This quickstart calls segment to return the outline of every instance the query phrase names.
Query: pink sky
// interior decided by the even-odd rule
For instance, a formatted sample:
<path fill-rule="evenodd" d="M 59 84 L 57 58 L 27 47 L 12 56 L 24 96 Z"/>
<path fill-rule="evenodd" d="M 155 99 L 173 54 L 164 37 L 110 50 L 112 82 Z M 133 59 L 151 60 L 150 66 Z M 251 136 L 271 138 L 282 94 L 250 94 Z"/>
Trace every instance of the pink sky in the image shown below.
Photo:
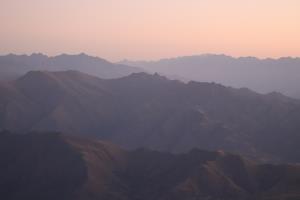
<path fill-rule="evenodd" d="M 0 54 L 15 53 L 21 54 L 25 53 L 40 52 L 52 55 L 63 53 L 77 53 L 84 52 L 102 57 L 115 61 L 125 58 L 132 59 L 159 59 L 157 58 L 208 53 L 222 53 L 237 56 L 276 57 L 287 56 L 300 56 L 300 0 L 294 0 L 0 0 Z"/>

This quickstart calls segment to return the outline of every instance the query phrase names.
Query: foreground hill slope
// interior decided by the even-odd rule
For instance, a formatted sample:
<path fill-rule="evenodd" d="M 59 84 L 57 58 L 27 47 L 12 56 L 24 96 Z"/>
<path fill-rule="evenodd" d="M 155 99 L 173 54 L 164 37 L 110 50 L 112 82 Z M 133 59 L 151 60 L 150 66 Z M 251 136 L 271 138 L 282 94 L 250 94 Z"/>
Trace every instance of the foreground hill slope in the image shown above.
<path fill-rule="evenodd" d="M 11 54 L 4 56 L 0 56 L 0 80 L 11 80 L 21 76 L 30 71 L 35 70 L 64 71 L 65 70 L 76 70 L 103 78 L 115 78 L 125 76 L 130 74 L 134 72 L 138 72 L 142 71 L 141 69 L 121 64 L 114 64 L 107 61 L 101 58 L 97 57 L 90 56 L 83 54 L 73 55 L 64 54 L 57 56 L 51 57 L 41 54 L 33 54 L 29 56 L 25 55 L 17 55 Z"/>
<path fill-rule="evenodd" d="M 68 137 L 55 133 L 34 133 L 23 135 L 16 135 L 2 131 L 0 135 L 0 164 L 1 168 L 0 175 L 0 198 L 8 200 L 23 199 L 49 199 L 66 200 L 70 199 L 87 200 L 98 200 L 102 199 L 109 200 L 188 200 L 192 199 L 233 200 L 295 200 L 300 198 L 300 167 L 296 165 L 260 165 L 234 154 L 199 150 L 195 149 L 185 154 L 174 155 L 169 153 L 162 153 L 143 149 L 127 152 L 111 144 L 101 141 Z"/>
<path fill-rule="evenodd" d="M 277 93 L 261 95 L 246 89 L 235 89 L 212 83 L 191 82 L 187 84 L 177 81 L 172 81 L 156 74 L 137 73 L 123 78 L 107 80 L 101 79 L 75 71 L 56 72 L 38 71 L 33 71 L 13 82 L 0 84 L 0 129 L 21 132 L 25 132 L 33 130 L 46 131 L 61 131 L 71 135 L 91 136 L 111 141 L 127 148 L 147 147 L 153 149 L 174 152 L 185 152 L 197 147 L 212 150 L 224 149 L 228 151 L 239 152 L 249 155 L 254 155 L 264 159 L 280 160 L 294 162 L 299 162 L 300 152 L 298 145 L 300 141 L 300 101 L 289 98 Z"/>

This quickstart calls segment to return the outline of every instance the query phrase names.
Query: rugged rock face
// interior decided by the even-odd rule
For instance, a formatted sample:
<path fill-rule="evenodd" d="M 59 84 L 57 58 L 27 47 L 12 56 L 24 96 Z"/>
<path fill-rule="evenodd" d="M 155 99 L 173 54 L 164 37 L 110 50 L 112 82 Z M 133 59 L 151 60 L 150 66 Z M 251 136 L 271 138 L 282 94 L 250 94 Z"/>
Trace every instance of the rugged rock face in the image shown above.
<path fill-rule="evenodd" d="M 270 200 L 300 199 L 300 167 L 296 165 L 273 165 L 267 164 L 261 165 L 249 160 L 245 159 L 238 155 L 221 152 L 214 152 L 195 149 L 185 154 L 178 154 L 164 153 L 142 149 L 128 152 L 106 142 L 96 140 L 68 137 L 55 133 L 33 133 L 22 135 L 18 135 L 2 132 L 0 136 L 0 178 L 0 198 L 8 200 L 23 199 L 61 199 L 96 200 L 100 199 L 113 200 L 173 200 L 208 199 L 217 200 L 221 199 L 228 200 Z"/>
<path fill-rule="evenodd" d="M 300 141 L 300 101 L 292 99 L 276 93 L 265 95 L 258 94 L 247 89 L 235 89 L 212 83 L 205 83 L 191 82 L 187 84 L 177 81 L 172 81 L 156 74 L 137 73 L 124 78 L 105 80 L 75 71 L 53 72 L 36 71 L 31 72 L 11 83 L 0 84 L 0 129 L 21 132 L 36 131 L 60 131 L 70 135 L 91 136 L 104 140 L 108 140 L 127 148 L 132 149 L 143 147 L 159 150 L 179 153 L 188 151 L 195 147 L 211 150 L 223 150 L 241 153 L 258 157 L 264 160 L 299 162 L 300 152 L 298 145 Z"/>

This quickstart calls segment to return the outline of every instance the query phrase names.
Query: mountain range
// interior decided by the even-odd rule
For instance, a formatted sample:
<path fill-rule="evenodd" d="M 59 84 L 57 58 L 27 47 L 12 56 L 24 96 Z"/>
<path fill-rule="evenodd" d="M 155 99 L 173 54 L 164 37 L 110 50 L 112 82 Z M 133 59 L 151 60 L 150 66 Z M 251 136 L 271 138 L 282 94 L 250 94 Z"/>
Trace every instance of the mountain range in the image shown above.
<path fill-rule="evenodd" d="M 132 151 L 126 151 L 107 142 L 67 136 L 57 133 L 39 133 L 35 132 L 20 135 L 6 132 L 0 132 L 0 195 L 1 199 L 10 200 L 28 199 L 35 200 L 95 200 L 99 199 L 114 200 L 204 200 L 298 200 L 300 196 L 300 165 L 282 165 L 260 164 L 237 155 L 221 151 L 215 152 L 195 149 L 183 154 L 174 154 L 140 149 Z"/>
<path fill-rule="evenodd" d="M 133 149 L 144 147 L 156 150 L 177 153 L 187 152 L 196 147 L 209 150 L 222 150 L 241 153 L 250 157 L 258 158 L 263 161 L 290 162 L 300 162 L 300 150 L 298 146 L 300 142 L 300 101 L 277 93 L 272 93 L 264 95 L 256 93 L 248 89 L 236 89 L 213 83 L 197 82 L 192 81 L 188 83 L 168 79 L 157 74 L 135 73 L 125 77 L 114 79 L 103 79 L 76 71 L 53 72 L 45 71 L 32 71 L 14 81 L 0 83 L 0 129 L 21 133 L 32 131 L 57 131 L 72 135 L 95 138 L 110 141 L 128 149 Z"/>
<path fill-rule="evenodd" d="M 147 71 L 152 73 L 155 72 L 168 76 L 169 78 L 187 81 L 216 82 L 228 86 L 239 88 L 245 87 L 261 93 L 279 92 L 295 98 L 300 98 L 300 89 L 298 86 L 300 83 L 300 58 L 287 57 L 276 59 L 266 58 L 268 59 L 260 59 L 253 57 L 244 57 L 236 58 L 226 55 L 205 54 L 197 56 L 188 56 L 175 58 L 163 59 L 156 61 L 133 61 L 125 60 L 119 63 L 140 67 Z"/>
<path fill-rule="evenodd" d="M 103 59 L 98 57 L 89 56 L 83 53 L 76 55 L 60 54 L 62 55 L 51 57 L 47 56 L 40 53 L 36 54 L 36 53 L 29 56 L 27 55 L 17 55 L 11 54 L 4 56 L 0 56 L 0 80 L 10 80 L 15 79 L 21 76 L 30 71 L 35 70 L 61 71 L 70 70 L 76 70 L 103 78 L 116 78 L 128 75 L 134 72 L 139 72 L 143 70 L 135 67 L 128 66 L 121 64 L 114 64 Z"/>

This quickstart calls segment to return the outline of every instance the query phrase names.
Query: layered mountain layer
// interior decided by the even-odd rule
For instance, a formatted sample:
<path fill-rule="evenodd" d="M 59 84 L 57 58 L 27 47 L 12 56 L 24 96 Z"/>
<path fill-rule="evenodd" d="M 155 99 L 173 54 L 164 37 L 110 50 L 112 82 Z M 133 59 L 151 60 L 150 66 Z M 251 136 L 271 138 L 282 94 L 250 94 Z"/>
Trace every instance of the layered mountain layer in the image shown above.
<path fill-rule="evenodd" d="M 298 145 L 300 141 L 300 101 L 286 97 L 278 93 L 273 93 L 266 95 L 258 94 L 247 89 L 235 89 L 212 83 L 190 82 L 186 84 L 178 81 L 172 81 L 156 74 L 137 73 L 123 78 L 106 80 L 75 71 L 56 72 L 38 71 L 32 71 L 13 82 L 0 84 L 0 129 L 19 132 L 38 131 L 60 131 L 68 134 L 93 137 L 110 141 L 130 149 L 145 147 L 152 149 L 173 152 L 186 152 L 196 147 L 211 150 L 223 150 L 241 153 L 269 160 L 280 161 L 299 162 L 300 152 Z"/>
<path fill-rule="evenodd" d="M 207 151 L 195 149 L 187 153 L 175 155 L 170 153 L 164 153 L 143 149 L 132 151 L 125 151 L 114 145 L 101 141 L 66 136 L 56 133 L 33 133 L 21 135 L 12 134 L 3 131 L 0 135 L 0 164 L 1 168 L 0 175 L 0 198 L 8 200 L 26 199 L 63 200 L 98 200 L 102 199 L 109 200 L 188 200 L 192 199 L 231 200 L 295 200 L 300 198 L 300 167 L 296 165 L 275 165 L 265 164 L 261 165 L 237 155 L 228 153 Z"/>

